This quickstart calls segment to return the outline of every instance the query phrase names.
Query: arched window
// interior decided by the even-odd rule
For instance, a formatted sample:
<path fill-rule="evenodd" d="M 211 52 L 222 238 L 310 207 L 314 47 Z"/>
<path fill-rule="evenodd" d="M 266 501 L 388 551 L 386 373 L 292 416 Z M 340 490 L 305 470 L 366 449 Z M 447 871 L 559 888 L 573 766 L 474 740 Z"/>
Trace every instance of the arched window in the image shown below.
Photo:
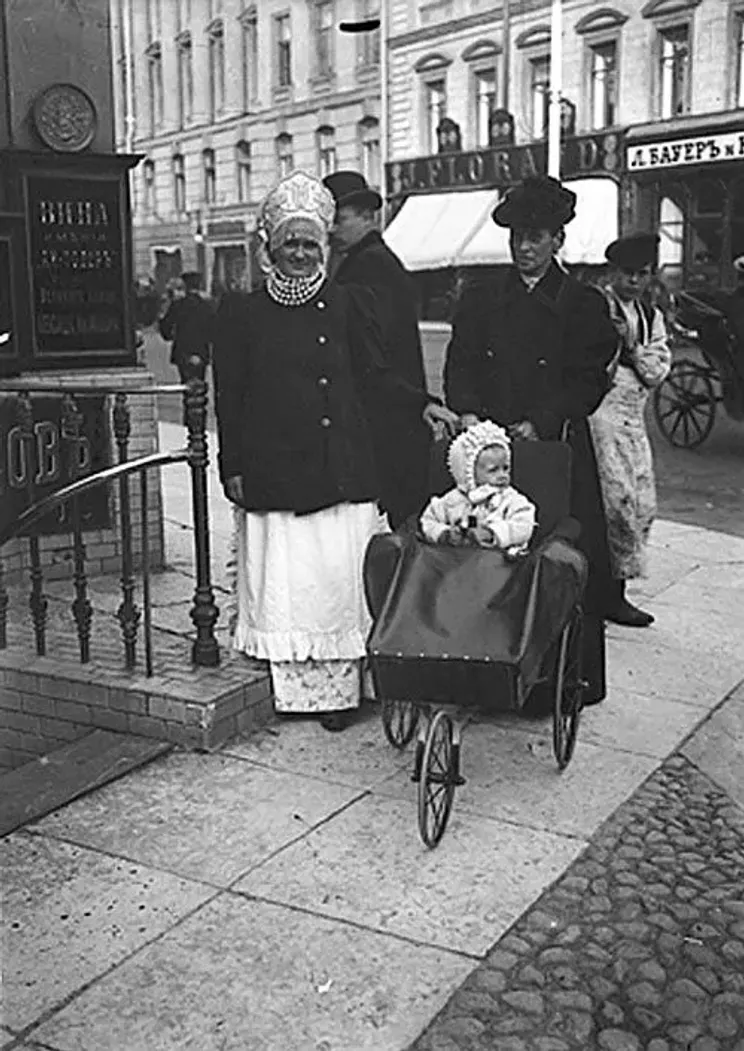
<path fill-rule="evenodd" d="M 369 116 L 359 123 L 359 158 L 360 168 L 368 184 L 375 188 L 379 188 L 381 180 L 380 128 L 378 119 Z"/>
<path fill-rule="evenodd" d="M 277 171 L 280 178 L 290 175 L 294 167 L 293 154 L 293 145 L 292 136 L 287 133 L 282 133 L 276 137 L 275 143 L 276 149 Z"/>
<path fill-rule="evenodd" d="M 317 130 L 317 162 L 318 172 L 321 178 L 325 177 L 335 171 L 337 166 L 336 157 L 335 134 L 334 129 L 329 126 L 323 126 Z"/>

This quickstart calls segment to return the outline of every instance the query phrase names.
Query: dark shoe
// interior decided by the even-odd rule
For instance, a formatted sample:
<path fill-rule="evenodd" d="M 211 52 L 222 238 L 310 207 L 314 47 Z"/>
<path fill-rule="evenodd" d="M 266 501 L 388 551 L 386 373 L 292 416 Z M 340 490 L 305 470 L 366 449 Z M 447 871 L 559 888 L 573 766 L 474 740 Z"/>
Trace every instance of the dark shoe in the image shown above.
<path fill-rule="evenodd" d="M 346 710 L 339 710 L 326 713 L 320 717 L 320 725 L 326 730 L 330 732 L 340 732 L 346 729 L 349 724 L 350 718 L 350 712 Z"/>
<path fill-rule="evenodd" d="M 623 600 L 606 612 L 605 613 L 605 619 L 620 625 L 634 627 L 646 627 L 651 625 L 655 619 L 652 615 L 636 607 L 625 599 Z"/>

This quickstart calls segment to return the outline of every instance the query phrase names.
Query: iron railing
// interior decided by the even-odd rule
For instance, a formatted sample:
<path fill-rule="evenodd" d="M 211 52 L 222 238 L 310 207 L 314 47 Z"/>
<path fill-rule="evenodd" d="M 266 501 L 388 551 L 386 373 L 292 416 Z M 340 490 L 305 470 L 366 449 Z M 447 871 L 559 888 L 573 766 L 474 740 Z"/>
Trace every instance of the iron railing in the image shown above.
<path fill-rule="evenodd" d="M 29 470 L 26 488 L 27 509 L 0 532 L 0 552 L 10 540 L 20 537 L 28 538 L 31 586 L 29 604 L 37 655 L 46 656 L 48 607 L 44 585 L 38 525 L 51 512 L 68 505 L 72 548 L 74 598 L 71 607 L 82 663 L 89 663 L 93 608 L 89 599 L 85 544 L 80 511 L 80 497 L 94 489 L 114 483 L 118 486 L 121 553 L 121 601 L 116 614 L 122 633 L 126 669 L 136 667 L 139 626 L 143 625 L 146 675 L 153 674 L 150 543 L 148 471 L 182 462 L 190 466 L 196 583 L 190 615 L 196 631 L 192 647 L 192 662 L 209 668 L 219 664 L 220 656 L 214 628 L 219 614 L 211 582 L 207 472 L 208 450 L 206 426 L 207 394 L 203 365 L 193 358 L 193 376 L 186 384 L 128 387 L 125 392 L 117 386 L 73 387 L 63 392 L 61 430 L 69 484 L 37 501 L 33 473 Z M 131 425 L 129 395 L 156 395 L 182 393 L 188 440 L 185 448 L 169 452 L 156 453 L 128 460 Z M 118 464 L 79 478 L 82 415 L 76 401 L 82 394 L 113 395 L 112 421 Z M 2 392 L 18 392 L 17 423 L 27 464 L 33 463 L 34 424 L 32 400 L 33 394 L 60 394 L 60 387 L 26 386 L 20 381 L 2 381 Z M 141 515 L 142 612 L 135 603 L 135 567 L 130 489 L 131 476 L 139 476 Z M 9 599 L 0 556 L 0 649 L 6 649 Z"/>

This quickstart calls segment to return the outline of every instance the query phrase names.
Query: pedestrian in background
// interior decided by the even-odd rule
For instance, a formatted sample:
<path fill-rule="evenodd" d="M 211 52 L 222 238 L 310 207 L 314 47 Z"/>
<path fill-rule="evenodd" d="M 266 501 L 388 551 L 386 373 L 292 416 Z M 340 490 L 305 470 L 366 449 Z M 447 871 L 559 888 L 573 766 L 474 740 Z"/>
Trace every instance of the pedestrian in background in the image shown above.
<path fill-rule="evenodd" d="M 199 358 L 205 369 L 210 360 L 214 318 L 213 306 L 203 297 L 203 279 L 199 272 L 189 271 L 181 275 L 184 294 L 179 296 L 177 288 L 173 289 L 170 302 L 158 325 L 162 338 L 172 343 L 170 361 L 177 367 L 181 383 L 185 383 L 191 376 L 188 360 L 195 356 Z"/>
<path fill-rule="evenodd" d="M 381 195 L 369 187 L 363 175 L 353 171 L 338 171 L 323 179 L 337 205 L 331 241 L 336 258 L 332 278 L 337 284 L 362 286 L 374 292 L 384 321 L 386 357 L 391 367 L 413 387 L 426 390 L 426 383 L 418 321 L 415 287 L 403 264 L 383 241 L 376 216 L 382 205 Z M 391 399 L 389 389 L 366 384 L 361 391 L 371 429 L 381 489 L 381 504 L 393 529 L 397 528 L 408 518 L 419 513 L 428 499 L 432 431 L 441 428 L 454 435 L 458 418 L 432 397 L 423 412 L 409 400 Z"/>
<path fill-rule="evenodd" d="M 626 581 L 646 574 L 646 551 L 652 523 L 656 513 L 656 494 L 652 452 L 644 413 L 651 390 L 663 382 L 670 370 L 671 354 L 662 310 L 648 303 L 648 287 L 655 277 L 659 237 L 645 233 L 623 237 L 609 245 L 605 253 L 610 266 L 609 281 L 604 289 L 613 322 L 620 338 L 620 346 L 613 370 L 611 388 L 589 420 L 596 456 L 607 524 L 612 574 L 612 582 L 605 609 L 605 618 L 625 626 L 644 627 L 653 623 L 653 616 L 630 603 L 626 596 Z"/>

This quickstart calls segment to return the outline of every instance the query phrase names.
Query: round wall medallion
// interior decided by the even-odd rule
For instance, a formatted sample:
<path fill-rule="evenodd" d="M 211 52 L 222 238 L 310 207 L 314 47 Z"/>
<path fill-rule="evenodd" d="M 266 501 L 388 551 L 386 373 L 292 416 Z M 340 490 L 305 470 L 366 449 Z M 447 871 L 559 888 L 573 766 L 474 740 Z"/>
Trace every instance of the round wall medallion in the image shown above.
<path fill-rule="evenodd" d="M 78 152 L 86 148 L 92 141 L 96 132 L 97 120 L 96 110 L 92 101 L 86 93 L 74 85 L 68 84 L 56 84 L 48 88 L 36 99 L 33 109 L 34 123 L 38 134 L 44 144 L 57 152 Z"/>

